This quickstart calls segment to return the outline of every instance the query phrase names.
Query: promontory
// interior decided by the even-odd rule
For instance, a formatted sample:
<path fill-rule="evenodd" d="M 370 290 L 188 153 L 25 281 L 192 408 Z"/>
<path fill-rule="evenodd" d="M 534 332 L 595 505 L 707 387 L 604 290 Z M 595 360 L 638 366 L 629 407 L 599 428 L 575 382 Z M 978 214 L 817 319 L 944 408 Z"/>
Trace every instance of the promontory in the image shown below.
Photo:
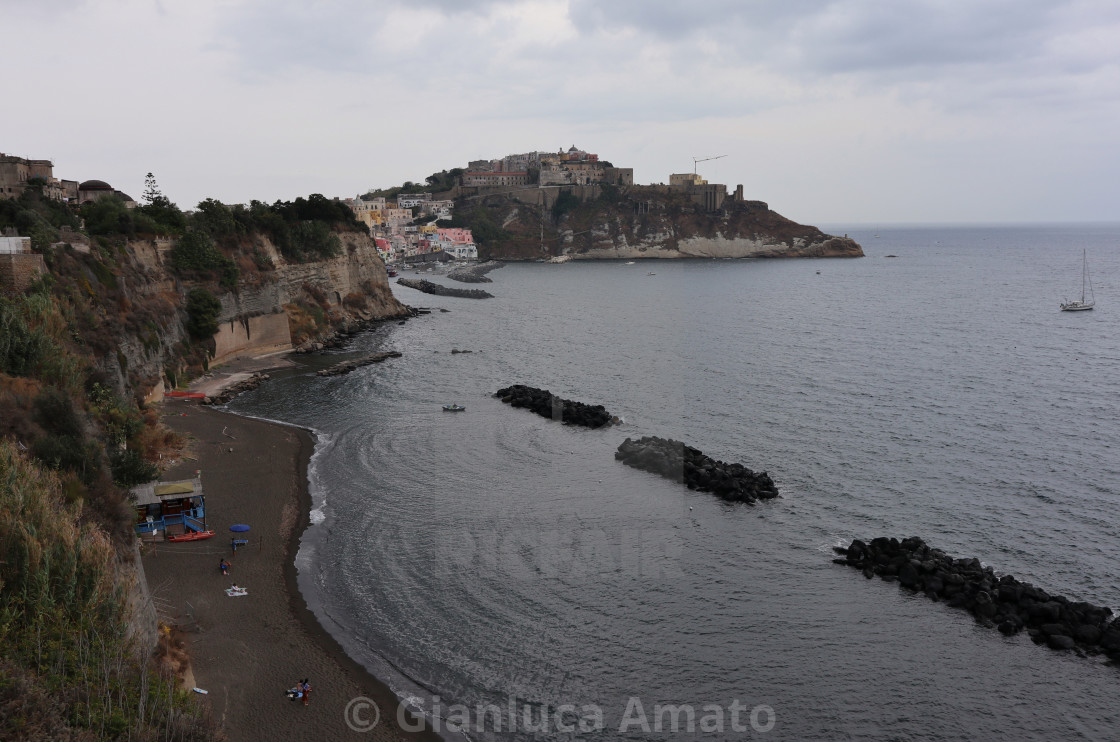
<path fill-rule="evenodd" d="M 457 188 L 455 194 L 457 220 L 472 229 L 479 240 L 479 257 L 506 260 L 564 259 L 735 258 L 863 257 L 862 247 L 851 238 L 828 235 L 816 227 L 799 224 L 771 210 L 766 202 L 743 199 L 741 186 L 729 193 L 723 185 L 610 185 L 605 183 L 512 190 Z"/>

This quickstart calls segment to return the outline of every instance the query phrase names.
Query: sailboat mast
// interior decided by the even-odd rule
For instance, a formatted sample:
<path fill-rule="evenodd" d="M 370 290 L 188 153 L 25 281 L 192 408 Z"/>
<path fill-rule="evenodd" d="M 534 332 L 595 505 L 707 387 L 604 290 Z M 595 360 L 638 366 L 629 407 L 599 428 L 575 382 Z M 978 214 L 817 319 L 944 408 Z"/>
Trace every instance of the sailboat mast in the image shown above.
<path fill-rule="evenodd" d="M 1085 288 L 1087 273 L 1087 257 L 1086 250 L 1083 249 L 1083 285 L 1082 289 L 1081 302 L 1084 303 L 1085 299 Z"/>

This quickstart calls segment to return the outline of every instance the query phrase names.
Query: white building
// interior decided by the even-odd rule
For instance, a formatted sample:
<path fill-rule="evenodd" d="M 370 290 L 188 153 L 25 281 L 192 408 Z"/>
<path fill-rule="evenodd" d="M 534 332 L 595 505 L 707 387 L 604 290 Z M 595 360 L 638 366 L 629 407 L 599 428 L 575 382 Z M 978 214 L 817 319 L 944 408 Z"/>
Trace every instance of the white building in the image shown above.
<path fill-rule="evenodd" d="M 399 194 L 397 200 L 399 208 L 408 208 L 410 209 L 431 201 L 431 193 L 422 193 L 420 194 Z"/>

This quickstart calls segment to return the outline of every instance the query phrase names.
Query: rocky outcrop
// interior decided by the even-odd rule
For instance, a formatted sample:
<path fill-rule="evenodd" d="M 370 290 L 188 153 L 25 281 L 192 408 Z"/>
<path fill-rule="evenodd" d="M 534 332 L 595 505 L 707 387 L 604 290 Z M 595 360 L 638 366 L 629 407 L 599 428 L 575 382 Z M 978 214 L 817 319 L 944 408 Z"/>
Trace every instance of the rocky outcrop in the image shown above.
<path fill-rule="evenodd" d="M 199 402 L 203 405 L 219 405 L 226 404 L 241 393 L 255 389 L 262 383 L 272 378 L 268 373 L 254 373 L 249 377 L 224 388 L 216 394 L 205 397 Z"/>
<path fill-rule="evenodd" d="M 517 384 L 498 390 L 494 396 L 500 398 L 502 402 L 518 408 L 526 408 L 541 416 L 572 425 L 577 425 L 592 428 L 598 428 L 618 421 L 601 405 L 589 405 L 557 397 L 547 390 Z"/>
<path fill-rule="evenodd" d="M 836 551 L 845 558 L 833 560 L 838 564 L 857 568 L 869 579 L 876 575 L 912 592 L 921 592 L 934 601 L 943 601 L 952 607 L 968 611 L 984 625 L 998 628 L 1001 633 L 1011 635 L 1026 629 L 1034 642 L 1058 650 L 1076 650 L 1089 654 L 1103 653 L 1120 662 L 1120 620 L 1113 620 L 1111 609 L 1050 594 L 1039 588 L 1008 575 L 997 576 L 992 568 L 983 566 L 978 559 L 954 559 L 939 549 L 931 548 L 920 538 L 914 537 L 902 539 L 879 537 L 867 543 L 855 539 L 847 548 L 837 547 Z"/>
<path fill-rule="evenodd" d="M 616 459 L 629 466 L 653 473 L 686 485 L 689 489 L 708 491 L 729 502 L 742 502 L 753 505 L 758 499 L 773 499 L 780 494 L 767 472 L 757 473 L 738 463 L 729 464 L 708 457 L 698 450 L 676 440 L 648 436 L 635 441 L 628 438 L 620 445 L 615 455 Z"/>
<path fill-rule="evenodd" d="M 416 279 L 398 278 L 397 283 L 401 285 L 433 295 L 463 298 L 471 298 L 476 299 L 493 298 L 492 294 L 479 289 L 460 289 L 447 287 L 422 279 Z"/>
<path fill-rule="evenodd" d="M 560 213 L 554 202 L 550 208 L 545 189 L 530 189 L 511 193 L 486 195 L 457 209 L 473 225 L 495 236 L 481 242 L 479 250 L 482 257 L 505 260 L 536 260 L 568 256 L 573 259 L 725 258 L 863 257 L 862 247 L 847 236 L 831 236 L 812 226 L 800 225 L 771 210 L 765 202 L 724 198 L 716 208 L 706 208 L 685 191 L 661 185 L 582 189 L 579 194 L 584 200 Z"/>
<path fill-rule="evenodd" d="M 456 269 L 449 272 L 446 276 L 450 279 L 466 283 L 488 283 L 493 281 L 484 274 L 501 267 L 503 263 L 496 261 L 488 261 L 483 263 Z"/>

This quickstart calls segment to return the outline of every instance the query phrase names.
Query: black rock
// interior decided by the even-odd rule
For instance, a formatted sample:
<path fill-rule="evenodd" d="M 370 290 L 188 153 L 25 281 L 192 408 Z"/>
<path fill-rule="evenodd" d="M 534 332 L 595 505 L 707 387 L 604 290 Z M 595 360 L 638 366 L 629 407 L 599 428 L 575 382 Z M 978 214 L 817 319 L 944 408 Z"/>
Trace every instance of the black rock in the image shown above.
<path fill-rule="evenodd" d="M 560 421 L 566 424 L 578 425 L 591 428 L 596 428 L 612 424 L 617 418 L 612 417 L 602 405 L 590 405 L 560 398 L 553 395 L 549 391 L 518 384 L 497 391 L 494 396 L 500 398 L 503 402 L 515 407 L 527 408 L 541 416 Z"/>
<path fill-rule="evenodd" d="M 897 581 L 901 587 L 922 592 L 933 601 L 943 598 L 949 606 L 969 611 L 981 625 L 996 628 L 1005 635 L 1012 635 L 1026 628 L 1033 642 L 1061 650 L 1073 650 L 1082 656 L 1104 653 L 1112 660 L 1120 662 L 1120 619 L 1113 620 L 1111 609 L 1055 595 L 1008 575 L 998 576 L 991 567 L 984 567 L 978 559 L 955 559 L 936 549 L 931 549 L 919 538 L 913 537 L 902 539 L 878 537 L 868 542 L 853 540 L 847 548 L 834 548 L 844 559 L 833 559 L 834 563 L 859 569 L 869 579 L 877 574 L 885 580 Z"/>
<path fill-rule="evenodd" d="M 630 466 L 682 483 L 690 489 L 712 492 L 726 501 L 753 504 L 760 499 L 770 499 L 778 496 L 779 492 L 767 472 L 756 473 L 739 463 L 729 464 L 712 459 L 696 449 L 676 440 L 647 436 L 635 441 L 628 438 L 618 447 L 615 458 Z M 862 553 L 854 544 L 847 550 L 837 552 L 848 554 L 847 564 Z M 851 555 L 854 547 L 856 556 Z"/>

